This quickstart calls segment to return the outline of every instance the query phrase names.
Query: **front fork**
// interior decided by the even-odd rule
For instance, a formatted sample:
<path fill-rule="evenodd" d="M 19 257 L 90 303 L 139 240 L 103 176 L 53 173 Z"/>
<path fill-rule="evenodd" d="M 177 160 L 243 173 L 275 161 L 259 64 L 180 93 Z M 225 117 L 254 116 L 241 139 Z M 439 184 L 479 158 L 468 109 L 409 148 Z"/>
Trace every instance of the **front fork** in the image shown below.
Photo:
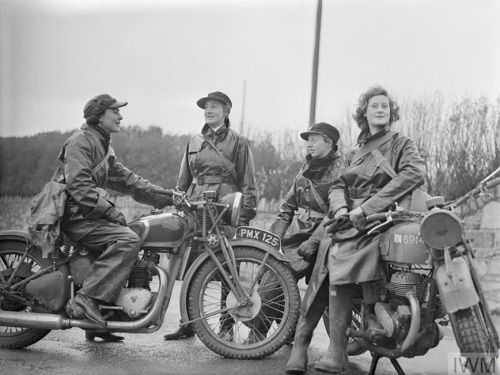
<path fill-rule="evenodd" d="M 215 311 L 208 315 L 181 323 L 188 324 L 197 320 L 201 320 L 213 315 L 224 313 L 230 311 L 237 311 L 240 315 L 246 310 L 242 307 L 248 307 L 252 305 L 252 296 L 254 292 L 255 286 L 263 272 L 264 266 L 268 259 L 270 254 L 267 252 L 252 278 L 245 281 L 238 271 L 233 247 L 231 245 L 225 236 L 218 227 L 214 227 L 217 240 L 217 244 L 220 249 L 229 272 L 224 268 L 213 249 L 209 245 L 211 241 L 207 236 L 193 238 L 197 241 L 201 243 L 206 252 L 214 262 L 224 282 L 235 296 L 238 302 L 236 306 Z"/>

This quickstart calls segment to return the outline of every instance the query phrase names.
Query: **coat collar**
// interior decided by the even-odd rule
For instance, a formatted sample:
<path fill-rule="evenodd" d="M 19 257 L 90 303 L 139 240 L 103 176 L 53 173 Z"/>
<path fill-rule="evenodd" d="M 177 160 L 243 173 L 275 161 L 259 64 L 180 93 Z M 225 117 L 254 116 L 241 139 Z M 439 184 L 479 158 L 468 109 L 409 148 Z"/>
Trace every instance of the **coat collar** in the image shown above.
<path fill-rule="evenodd" d="M 368 131 L 362 131 L 358 137 L 358 138 L 357 142 L 360 147 L 367 143 L 371 141 L 382 137 L 388 132 L 392 129 L 388 128 L 385 129 L 385 130 L 377 132 L 377 133 L 373 135 Z"/>
<path fill-rule="evenodd" d="M 228 132 L 230 124 L 230 121 L 225 121 L 227 122 L 214 132 L 211 127 L 207 124 L 204 125 L 201 132 L 203 136 L 204 136 L 208 137 L 212 139 L 223 140 L 226 136 Z"/>
<path fill-rule="evenodd" d="M 101 142 L 106 148 L 109 144 L 111 140 L 110 138 L 110 134 L 108 133 L 98 126 L 89 126 L 88 124 L 84 124 L 81 126 L 81 130 L 92 132 Z"/>

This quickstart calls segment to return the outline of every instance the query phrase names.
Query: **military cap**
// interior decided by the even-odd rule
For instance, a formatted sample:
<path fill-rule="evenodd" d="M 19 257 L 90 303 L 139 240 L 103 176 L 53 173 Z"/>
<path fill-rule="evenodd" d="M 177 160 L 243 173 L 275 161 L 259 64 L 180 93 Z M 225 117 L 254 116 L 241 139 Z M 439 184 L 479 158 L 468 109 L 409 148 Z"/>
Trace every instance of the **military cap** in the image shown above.
<path fill-rule="evenodd" d="M 338 144 L 337 143 L 340 137 L 340 133 L 334 126 L 324 122 L 321 122 L 313 124 L 308 131 L 302 132 L 300 133 L 300 137 L 305 140 L 308 140 L 309 135 L 314 134 L 319 134 L 328 136 L 332 140 L 334 144 Z"/>
<path fill-rule="evenodd" d="M 119 108 L 127 105 L 127 102 L 119 102 L 108 94 L 100 94 L 89 100 L 86 104 L 83 111 L 85 120 L 95 119 L 101 115 L 106 109 Z"/>
<path fill-rule="evenodd" d="M 208 100 L 215 100 L 220 102 L 226 105 L 230 108 L 232 107 L 232 103 L 229 97 L 225 94 L 219 91 L 214 92 L 210 93 L 207 96 L 200 99 L 197 102 L 198 107 L 202 108 L 203 110 L 205 107 L 205 105 Z"/>

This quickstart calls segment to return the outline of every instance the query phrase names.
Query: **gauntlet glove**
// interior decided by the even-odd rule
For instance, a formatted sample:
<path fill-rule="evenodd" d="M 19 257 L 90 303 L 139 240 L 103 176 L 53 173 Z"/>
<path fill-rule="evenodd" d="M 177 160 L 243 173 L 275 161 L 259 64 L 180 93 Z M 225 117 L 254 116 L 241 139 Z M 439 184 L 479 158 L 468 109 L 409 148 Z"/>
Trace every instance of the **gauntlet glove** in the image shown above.
<path fill-rule="evenodd" d="M 287 223 L 283 221 L 278 219 L 272 224 L 269 231 L 277 235 L 278 235 L 282 240 L 284 236 L 288 227 L 288 225 Z"/>
<path fill-rule="evenodd" d="M 308 239 L 299 246 L 298 250 L 298 254 L 305 260 L 310 262 L 314 259 L 316 252 L 317 252 L 319 247 L 319 243 L 312 241 Z"/>

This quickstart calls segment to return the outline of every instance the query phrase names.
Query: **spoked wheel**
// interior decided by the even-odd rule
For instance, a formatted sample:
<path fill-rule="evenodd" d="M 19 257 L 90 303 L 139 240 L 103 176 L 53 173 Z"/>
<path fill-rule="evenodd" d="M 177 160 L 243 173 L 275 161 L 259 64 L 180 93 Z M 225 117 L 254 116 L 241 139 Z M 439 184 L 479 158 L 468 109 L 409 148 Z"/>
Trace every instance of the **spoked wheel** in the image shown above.
<path fill-rule="evenodd" d="M 48 262 L 43 260 L 39 252 L 33 249 L 24 257 L 26 243 L 19 241 L 2 241 L 0 244 L 0 289 L 8 290 L 7 284 L 11 285 L 23 280 L 37 272 L 48 265 Z M 0 326 L 0 348 L 11 349 L 19 349 L 31 345 L 40 340 L 50 332 L 50 330 L 7 326 Z M 24 301 L 24 286 L 17 290 L 0 294 L 0 310 L 9 311 L 19 311 L 28 312 L 32 311 L 32 307 Z"/>
<path fill-rule="evenodd" d="M 265 255 L 264 251 L 248 247 L 234 247 L 235 258 L 239 277 L 250 296 L 251 303 L 244 307 L 238 307 L 238 300 L 228 288 L 214 262 L 210 259 L 196 272 L 188 293 L 188 313 L 191 319 L 207 317 L 193 322 L 193 327 L 200 340 L 210 349 L 216 353 L 228 358 L 245 359 L 256 359 L 265 357 L 275 352 L 292 336 L 299 317 L 300 295 L 294 276 L 288 267 L 270 255 L 261 271 L 257 272 Z M 248 291 L 254 280 L 257 280 L 253 292 Z M 219 260 L 226 270 L 226 265 L 220 253 Z"/>

